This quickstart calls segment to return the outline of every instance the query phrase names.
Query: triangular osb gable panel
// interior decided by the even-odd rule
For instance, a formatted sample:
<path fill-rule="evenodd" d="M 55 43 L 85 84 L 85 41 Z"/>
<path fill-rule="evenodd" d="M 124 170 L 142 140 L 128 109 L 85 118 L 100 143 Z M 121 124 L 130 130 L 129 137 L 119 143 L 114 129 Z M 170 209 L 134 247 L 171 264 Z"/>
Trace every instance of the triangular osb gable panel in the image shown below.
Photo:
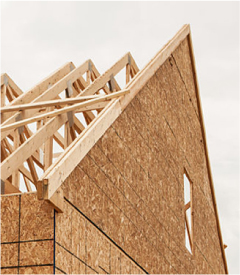
<path fill-rule="evenodd" d="M 73 205 L 101 231 L 105 233 L 108 237 L 128 255 L 132 262 L 136 262 L 143 270 L 149 273 L 225 273 L 224 261 L 218 231 L 216 214 L 214 209 L 207 164 L 202 129 L 200 121 L 195 85 L 188 39 L 186 38 L 157 71 L 131 102 L 128 106 L 74 170 L 64 183 L 65 204 Z M 184 171 L 192 182 L 192 206 L 193 212 L 192 237 L 193 245 L 191 254 L 185 246 L 184 213 Z M 93 266 L 95 270 L 101 266 L 99 262 L 92 259 Z M 107 264 L 106 271 L 114 273 L 111 266 Z M 66 214 L 64 210 L 63 216 L 70 221 Z"/>
<path fill-rule="evenodd" d="M 102 273 L 123 274 L 164 273 L 192 274 L 227 273 L 227 266 L 223 246 L 209 161 L 192 49 L 189 26 L 184 26 L 178 33 L 126 86 L 131 92 L 127 95 L 112 102 L 104 113 L 91 124 L 84 135 L 65 150 L 65 154 L 45 176 L 50 187 L 54 188 L 48 200 L 60 185 L 64 196 L 63 213 L 58 213 L 47 200 L 40 200 L 36 193 L 30 193 L 2 196 L 1 245 L 2 252 L 1 259 L 2 273 L 20 273 L 89 274 Z M 190 195 L 189 202 L 184 198 L 187 190 Z M 189 191 L 185 186 L 185 177 L 189 183 Z M 102 75 L 96 81 L 101 82 Z"/>

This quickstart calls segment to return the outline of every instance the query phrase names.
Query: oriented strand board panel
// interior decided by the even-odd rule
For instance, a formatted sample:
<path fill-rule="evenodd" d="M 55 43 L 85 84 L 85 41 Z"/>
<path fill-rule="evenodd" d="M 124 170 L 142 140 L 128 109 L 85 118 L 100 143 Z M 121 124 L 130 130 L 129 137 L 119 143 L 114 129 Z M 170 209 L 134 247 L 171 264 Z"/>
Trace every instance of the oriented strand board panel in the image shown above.
<path fill-rule="evenodd" d="M 19 264 L 20 266 L 37 265 L 42 265 L 53 264 L 53 241 L 37 241 L 33 242 L 26 242 L 20 243 L 20 251 Z"/>
<path fill-rule="evenodd" d="M 205 151 L 205 140 L 203 131 L 195 78 L 188 37 L 171 53 L 165 49 L 156 57 L 160 65 L 161 53 L 170 55 L 158 68 L 124 110 L 76 167 L 62 185 L 64 193 L 64 213 L 56 213 L 50 203 L 37 199 L 36 193 L 21 194 L 1 197 L 2 220 L 1 225 L 1 271 L 6 274 L 12 273 L 67 274 L 141 274 L 145 273 L 156 274 L 194 274 L 225 273 L 224 259 L 219 236 L 219 228 L 214 205 L 208 160 Z M 192 252 L 185 244 L 185 213 L 184 190 L 184 173 L 186 173 L 191 183 L 192 233 Z M 150 74 L 145 68 L 135 80 L 143 81 L 144 77 Z M 149 63 L 149 70 L 155 68 L 153 63 Z"/>
<path fill-rule="evenodd" d="M 19 240 L 19 196 L 2 196 L 1 199 L 1 243 L 10 242 L 15 242 Z"/>
<path fill-rule="evenodd" d="M 56 235 L 55 256 L 55 272 L 61 274 L 61 273 L 74 274 L 89 274 L 100 273 L 125 274 L 128 270 L 131 274 L 131 267 L 135 273 L 140 274 L 145 273 L 127 254 L 118 247 L 116 245 L 109 237 L 105 235 L 103 231 L 82 214 L 81 211 L 67 200 L 64 200 L 64 212 L 61 214 L 56 213 L 55 228 Z M 66 228 L 65 232 L 61 228 Z"/>
<path fill-rule="evenodd" d="M 54 215 L 54 210 L 47 201 L 39 201 L 37 198 L 36 193 L 28 194 L 29 193 L 21 195 L 21 206 L 20 229 L 20 241 L 33 240 L 38 240 L 53 239 Z M 34 220 L 33 217 L 33 210 L 34 212 Z"/>
<path fill-rule="evenodd" d="M 53 273 L 54 253 L 54 211 L 50 204 L 45 201 L 38 201 L 36 193 L 26 193 L 19 195 L 5 195 L 1 196 L 1 272 L 7 274 L 49 274 Z"/>
<path fill-rule="evenodd" d="M 18 274 L 18 268 L 2 268 L 1 270 L 1 274 Z"/>
<path fill-rule="evenodd" d="M 93 224 L 101 230 L 132 259 L 130 265 L 126 259 L 120 267 L 125 273 L 132 272 L 134 260 L 146 273 L 225 273 L 224 264 L 218 232 L 216 214 L 214 210 L 203 141 L 194 76 L 188 39 L 186 38 L 180 45 L 159 68 L 121 114 L 64 182 L 63 188 L 66 199 L 83 213 Z M 184 170 L 188 173 L 192 186 L 193 193 L 192 200 L 194 214 L 193 219 L 193 254 L 189 252 L 185 245 L 184 192 Z M 84 255 L 86 262 L 90 261 L 92 265 L 96 265 L 97 257 L 97 250 L 96 243 L 89 242 Z M 91 232 L 85 224 L 85 241 Z M 103 258 L 104 270 L 109 271 Z M 119 270 L 115 259 L 114 266 Z M 91 250 L 89 255 L 88 246 Z"/>
<path fill-rule="evenodd" d="M 53 274 L 53 266 L 35 266 L 31 267 L 20 267 L 19 270 L 19 274 Z"/>
<path fill-rule="evenodd" d="M 14 267 L 18 266 L 18 244 L 16 243 L 9 243 L 7 244 L 1 244 L 1 267 Z"/>

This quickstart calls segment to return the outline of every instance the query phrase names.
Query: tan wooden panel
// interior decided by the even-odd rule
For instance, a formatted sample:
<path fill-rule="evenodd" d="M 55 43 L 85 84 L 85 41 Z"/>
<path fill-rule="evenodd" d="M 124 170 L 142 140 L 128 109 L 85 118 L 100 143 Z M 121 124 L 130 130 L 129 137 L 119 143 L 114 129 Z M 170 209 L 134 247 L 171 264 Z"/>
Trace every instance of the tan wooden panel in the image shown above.
<path fill-rule="evenodd" d="M 1 274 L 18 274 L 18 268 L 4 268 L 2 269 L 1 270 Z"/>
<path fill-rule="evenodd" d="M 9 267 L 13 266 L 14 267 L 18 266 L 18 243 L 10 243 L 6 244 L 1 244 L 1 267 Z"/>
<path fill-rule="evenodd" d="M 57 244 L 56 245 L 55 263 L 56 267 L 65 272 L 68 274 L 71 274 L 72 272 L 72 255 L 63 248 Z"/>
<path fill-rule="evenodd" d="M 31 267 L 20 267 L 19 270 L 19 274 L 54 274 L 53 271 L 53 266 L 33 266 Z"/>
<path fill-rule="evenodd" d="M 14 195 L 16 196 L 2 196 L 1 199 L 1 242 L 11 242 L 18 241 L 19 239 L 19 196 Z"/>
<path fill-rule="evenodd" d="M 26 193 L 21 195 L 21 207 L 20 230 L 20 240 L 23 241 L 30 240 L 34 240 L 53 239 L 54 231 L 54 210 L 49 203 L 45 201 L 41 201 L 37 199 L 37 194 L 33 193 L 29 194 Z"/>
<path fill-rule="evenodd" d="M 42 265 L 53 264 L 53 250 L 54 244 L 53 246 L 53 241 L 35 241 L 33 242 L 26 242 L 20 243 L 20 247 L 19 264 L 20 266 L 37 265 Z"/>

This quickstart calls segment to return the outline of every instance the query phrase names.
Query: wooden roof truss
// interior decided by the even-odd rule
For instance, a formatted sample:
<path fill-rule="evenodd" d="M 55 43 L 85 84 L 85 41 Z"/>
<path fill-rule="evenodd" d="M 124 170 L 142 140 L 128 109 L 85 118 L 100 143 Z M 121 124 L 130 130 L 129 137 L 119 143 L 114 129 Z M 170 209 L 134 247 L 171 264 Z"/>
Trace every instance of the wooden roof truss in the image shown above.
<path fill-rule="evenodd" d="M 30 192 L 37 189 L 37 184 L 46 172 L 51 170 L 57 160 L 81 133 L 90 126 L 95 119 L 106 109 L 114 98 L 123 96 L 130 91 L 123 88 L 122 90 L 115 77 L 121 71 L 125 69 L 125 78 L 126 84 L 134 77 L 139 70 L 131 54 L 127 52 L 115 65 L 102 75 L 98 71 L 92 61 L 88 60 L 80 66 L 76 68 L 71 61 L 62 67 L 26 93 L 22 92 L 7 74 L 1 75 L 1 187 L 1 193 L 15 193 L 21 190 Z"/>
<path fill-rule="evenodd" d="M 198 84 L 190 29 L 190 25 L 184 25 L 176 34 L 154 57 L 140 72 L 130 53 L 125 55 L 107 71 L 101 76 L 90 59 L 76 69 L 72 62 L 68 63 L 38 84 L 27 92 L 23 93 L 6 73 L 1 76 L 1 193 L 15 193 L 20 191 L 23 182 L 27 191 L 37 188 L 38 198 L 48 200 L 58 212 L 62 212 L 63 202 L 63 196 L 61 185 L 76 166 L 84 157 L 147 82 L 183 40 L 187 38 L 189 45 L 196 92 L 197 102 L 200 115 L 200 121 L 203 138 L 207 168 L 218 231 L 226 273 L 228 272 L 221 232 L 210 164 L 209 159 Z M 116 76 L 126 68 L 125 78 L 127 83 L 122 90 L 116 80 Z M 54 151 L 57 146 L 59 151 Z"/>

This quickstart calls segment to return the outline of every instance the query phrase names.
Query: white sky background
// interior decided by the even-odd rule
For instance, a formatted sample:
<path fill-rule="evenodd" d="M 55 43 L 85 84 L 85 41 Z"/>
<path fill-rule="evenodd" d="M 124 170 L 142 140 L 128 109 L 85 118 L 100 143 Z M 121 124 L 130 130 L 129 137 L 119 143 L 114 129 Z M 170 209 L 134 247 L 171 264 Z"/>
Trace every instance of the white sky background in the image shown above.
<path fill-rule="evenodd" d="M 228 245 L 226 253 L 230 273 L 240 273 L 239 266 L 239 123 L 239 2 L 59 2 L 55 2 L 1 2 L 1 72 L 6 72 L 22 90 L 26 91 L 65 63 L 71 61 L 78 66 L 91 57 L 101 74 L 105 71 L 127 52 L 131 52 L 139 67 L 142 68 L 185 23 L 190 23 L 191 27 L 201 97 L 209 151 L 224 244 Z"/>

